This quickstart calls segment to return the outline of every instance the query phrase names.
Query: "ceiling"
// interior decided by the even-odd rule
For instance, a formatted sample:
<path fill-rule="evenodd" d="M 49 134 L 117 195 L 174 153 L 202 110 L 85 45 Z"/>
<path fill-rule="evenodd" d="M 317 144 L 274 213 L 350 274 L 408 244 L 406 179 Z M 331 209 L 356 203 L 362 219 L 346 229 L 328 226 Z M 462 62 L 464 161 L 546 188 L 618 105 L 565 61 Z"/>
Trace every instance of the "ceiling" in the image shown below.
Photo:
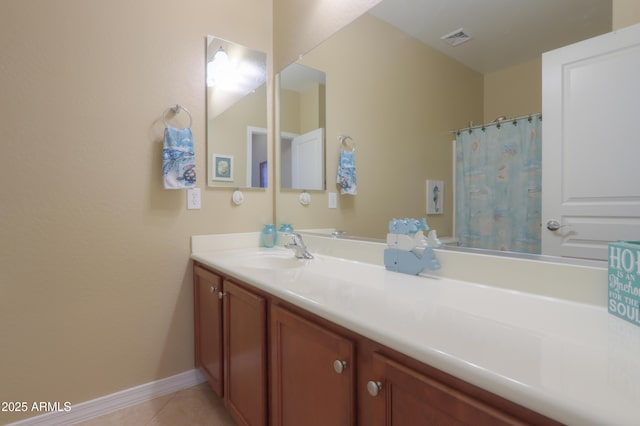
<path fill-rule="evenodd" d="M 544 52 L 611 31 L 612 23 L 612 11 L 611 0 L 383 0 L 369 12 L 475 70 L 485 74 L 534 59 Z M 441 40 L 442 36 L 449 34 L 461 28 L 473 38 L 454 47 Z"/>
<path fill-rule="evenodd" d="M 292 63 L 280 72 L 280 88 L 301 92 L 307 89 L 310 84 L 325 84 L 326 80 L 325 73 L 297 63 Z"/>

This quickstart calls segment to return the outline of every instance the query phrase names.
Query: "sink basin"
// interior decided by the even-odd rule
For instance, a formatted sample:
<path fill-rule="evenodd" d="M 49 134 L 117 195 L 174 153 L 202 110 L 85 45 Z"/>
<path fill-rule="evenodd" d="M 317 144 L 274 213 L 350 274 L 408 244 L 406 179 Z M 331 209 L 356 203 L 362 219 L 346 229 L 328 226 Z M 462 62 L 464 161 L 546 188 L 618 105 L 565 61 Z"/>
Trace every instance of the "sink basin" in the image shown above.
<path fill-rule="evenodd" d="M 256 269 L 269 269 L 276 270 L 298 268 L 303 266 L 310 261 L 309 260 L 301 259 L 297 259 L 294 255 L 292 251 L 265 251 L 267 250 L 248 254 L 237 260 L 241 262 L 239 266 Z"/>

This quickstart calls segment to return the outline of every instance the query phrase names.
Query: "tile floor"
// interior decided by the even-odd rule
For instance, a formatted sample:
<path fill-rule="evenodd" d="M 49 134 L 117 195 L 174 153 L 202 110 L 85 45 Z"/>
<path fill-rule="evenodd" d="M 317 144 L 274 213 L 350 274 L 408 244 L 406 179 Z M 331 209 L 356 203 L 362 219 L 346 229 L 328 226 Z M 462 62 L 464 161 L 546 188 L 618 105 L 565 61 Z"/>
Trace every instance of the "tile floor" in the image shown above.
<path fill-rule="evenodd" d="M 235 426 L 236 424 L 226 410 L 222 401 L 211 389 L 207 383 L 202 384 L 170 394 L 93 419 L 77 424 L 81 426 L 125 426 L 129 425 L 142 426 L 173 426 L 177 425 L 194 426 Z"/>

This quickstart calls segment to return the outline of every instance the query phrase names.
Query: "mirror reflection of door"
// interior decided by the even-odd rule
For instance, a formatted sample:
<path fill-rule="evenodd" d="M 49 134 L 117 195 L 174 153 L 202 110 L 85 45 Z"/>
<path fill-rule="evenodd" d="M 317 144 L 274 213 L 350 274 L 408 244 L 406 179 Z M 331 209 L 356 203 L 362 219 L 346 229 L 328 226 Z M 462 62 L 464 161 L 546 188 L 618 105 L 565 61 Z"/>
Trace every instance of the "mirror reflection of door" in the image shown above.
<path fill-rule="evenodd" d="M 324 189 L 324 128 L 319 128 L 301 135 L 295 136 L 290 141 L 290 180 L 292 189 L 320 190 Z"/>
<path fill-rule="evenodd" d="M 280 185 L 284 189 L 324 190 L 325 183 L 325 73 L 306 66 L 295 63 L 285 68 L 280 74 L 280 150 L 279 154 L 280 162 Z"/>
<path fill-rule="evenodd" d="M 247 181 L 252 188 L 267 188 L 267 154 L 268 150 L 267 141 L 267 128 L 258 128 L 249 126 L 247 129 L 247 176 Z"/>

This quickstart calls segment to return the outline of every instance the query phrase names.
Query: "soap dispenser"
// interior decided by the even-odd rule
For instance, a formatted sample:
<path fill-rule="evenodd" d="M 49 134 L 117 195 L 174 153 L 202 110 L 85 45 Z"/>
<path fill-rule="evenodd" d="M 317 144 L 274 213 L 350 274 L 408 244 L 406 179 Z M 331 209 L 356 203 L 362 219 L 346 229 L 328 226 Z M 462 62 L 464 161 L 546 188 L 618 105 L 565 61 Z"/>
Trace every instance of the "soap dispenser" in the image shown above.
<path fill-rule="evenodd" d="M 263 226 L 261 234 L 261 245 L 264 247 L 270 248 L 274 247 L 277 241 L 277 232 L 274 224 L 267 224 Z"/>
<path fill-rule="evenodd" d="M 282 223 L 280 227 L 279 231 L 283 233 L 289 233 L 293 232 L 293 228 L 291 224 L 286 223 Z"/>

